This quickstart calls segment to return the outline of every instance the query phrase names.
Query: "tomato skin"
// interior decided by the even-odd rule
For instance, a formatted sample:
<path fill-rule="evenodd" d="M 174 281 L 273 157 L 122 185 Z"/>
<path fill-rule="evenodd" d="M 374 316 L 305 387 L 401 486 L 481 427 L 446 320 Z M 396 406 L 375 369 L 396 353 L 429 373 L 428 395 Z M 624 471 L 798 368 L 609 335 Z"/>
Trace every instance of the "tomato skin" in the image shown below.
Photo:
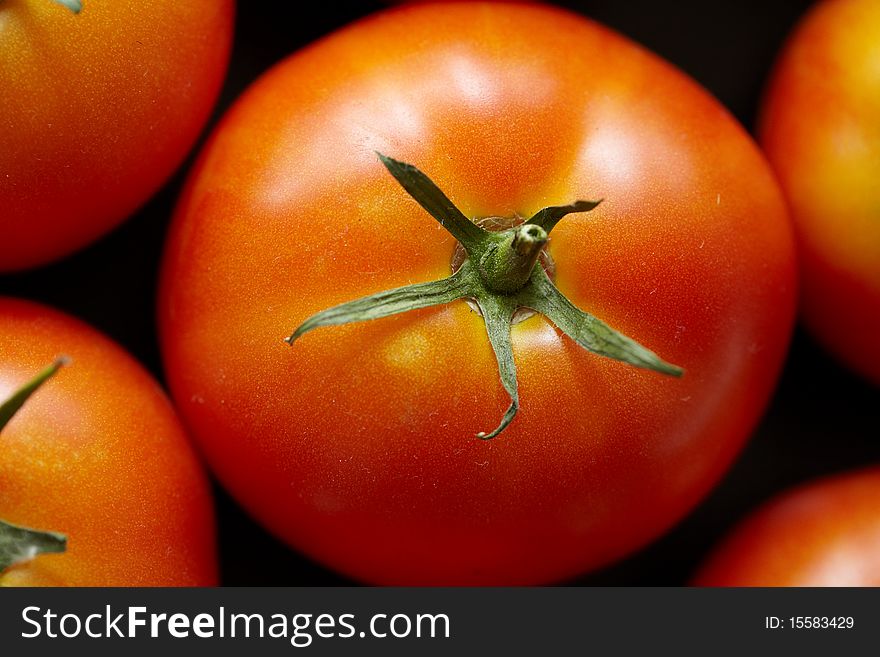
<path fill-rule="evenodd" d="M 721 475 L 751 430 L 771 391 L 788 341 L 794 310 L 795 278 L 792 240 L 782 197 L 756 146 L 718 104 L 675 69 L 609 30 L 561 10 L 521 5 L 468 3 L 404 7 L 355 23 L 281 63 L 255 83 L 226 116 L 202 155 L 176 213 L 164 263 L 160 304 L 161 341 L 168 379 L 178 406 L 219 478 L 257 519 L 292 545 L 334 568 L 367 582 L 395 584 L 524 584 L 562 580 L 620 557 L 657 536 L 690 509 Z M 559 288 L 572 300 L 688 371 L 680 381 L 587 354 L 538 316 L 512 327 L 523 407 L 501 437 L 484 443 L 473 436 L 495 426 L 508 403 L 482 321 L 464 302 L 370 322 L 316 331 L 289 347 L 281 340 L 316 311 L 377 291 L 449 275 L 454 241 L 387 175 L 374 150 L 413 163 L 433 178 L 467 216 L 530 214 L 544 206 L 603 196 L 599 209 L 564 219 L 550 237 Z"/>
<path fill-rule="evenodd" d="M 880 586 L 880 468 L 872 468 L 825 478 L 796 488 L 766 504 L 741 522 L 713 553 L 695 578 L 695 585 L 709 586 Z"/>
<path fill-rule="evenodd" d="M 827 347 L 851 367 L 880 385 L 880 220 L 880 71 L 876 64 L 880 56 L 880 4 L 873 0 L 837 0 L 818 3 L 800 24 L 781 55 L 766 94 L 760 124 L 760 141 L 788 196 L 800 244 L 802 279 L 802 312 L 811 330 Z"/>
<path fill-rule="evenodd" d="M 168 398 L 141 366 L 111 341 L 77 320 L 37 304 L 0 297 L 0 398 L 5 399 L 62 353 L 72 360 L 28 400 L 0 434 L 0 519 L 28 527 L 62 532 L 68 536 L 68 551 L 63 554 L 42 555 L 0 574 L 0 585 L 99 586 L 209 586 L 218 583 L 213 510 L 209 484 Z"/>
<path fill-rule="evenodd" d="M 4 0 L 0 5 L 0 101 L 3 115 L 0 130 L 0 271 L 11 271 L 47 263 L 83 247 L 116 226 L 152 195 L 182 161 L 208 118 L 223 80 L 231 46 L 234 0 L 139 0 L 135 2 L 87 2 L 78 16 L 56 3 L 43 0 Z"/>

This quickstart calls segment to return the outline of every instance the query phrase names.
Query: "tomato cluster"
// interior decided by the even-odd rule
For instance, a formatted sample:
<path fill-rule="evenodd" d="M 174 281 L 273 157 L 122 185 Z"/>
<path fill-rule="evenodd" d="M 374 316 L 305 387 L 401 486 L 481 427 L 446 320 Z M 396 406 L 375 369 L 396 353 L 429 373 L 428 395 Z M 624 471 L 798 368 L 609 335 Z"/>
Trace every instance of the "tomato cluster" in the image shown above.
<path fill-rule="evenodd" d="M 719 101 L 676 67 L 587 16 L 585 7 L 503 2 L 409 3 L 349 22 L 337 7 L 316 24 L 288 23 L 299 35 L 275 28 L 298 10 L 152 0 L 118 7 L 85 1 L 79 14 L 55 0 L 0 0 L 2 44 L 22 65 L 0 70 L 0 88 L 11 109 L 0 135 L 0 294 L 31 297 L 66 308 L 109 331 L 167 382 L 174 408 L 148 374 L 113 342 L 76 320 L 37 304 L 0 299 L 0 582 L 0 584 L 210 585 L 216 583 L 327 583 L 339 576 L 376 584 L 684 583 L 723 531 L 748 508 L 791 483 L 880 458 L 865 426 L 878 391 L 836 365 L 800 333 L 788 354 L 801 280 L 806 323 L 843 361 L 877 382 L 880 297 L 876 165 L 877 79 L 867 63 L 876 53 L 880 11 L 867 0 L 820 3 L 785 46 L 762 106 L 758 145 L 736 119 L 749 121 L 755 101 L 729 80 L 762 78 L 770 62 L 711 87 Z M 866 470 L 798 491 L 747 521 L 698 572 L 700 585 L 877 583 L 880 524 L 875 470 Z M 122 229 L 68 260 L 36 268 L 84 246 L 136 211 L 184 158 L 215 104 L 229 55 L 233 21 L 238 31 L 224 113 L 183 180 L 178 175 Z M 190 441 L 219 485 L 219 545 L 226 569 L 217 580 L 214 516 L 205 477 Z M 663 30 L 645 33 L 609 7 L 603 19 L 676 56 Z M 789 8 L 767 41 L 775 45 L 802 8 Z M 287 58 L 292 39 L 304 43 L 333 32 Z M 838 402 L 850 421 L 828 422 Z"/>

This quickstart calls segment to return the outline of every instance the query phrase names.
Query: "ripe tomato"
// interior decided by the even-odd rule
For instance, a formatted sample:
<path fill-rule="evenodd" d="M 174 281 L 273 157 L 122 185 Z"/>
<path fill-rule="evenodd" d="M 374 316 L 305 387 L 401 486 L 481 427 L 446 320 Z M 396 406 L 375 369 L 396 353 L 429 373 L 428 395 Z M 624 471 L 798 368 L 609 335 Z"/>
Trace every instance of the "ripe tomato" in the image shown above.
<path fill-rule="evenodd" d="M 856 370 L 880 385 L 880 242 L 880 66 L 880 4 L 874 0 L 837 0 L 819 3 L 800 24 L 778 61 L 764 104 L 760 126 L 761 142 L 789 200 L 801 248 L 803 314 L 810 328 L 825 345 Z"/>
<path fill-rule="evenodd" d="M 227 115 L 200 159 L 176 214 L 164 265 L 160 310 L 161 338 L 168 379 L 182 413 L 221 480 L 260 521 L 292 545 L 336 569 L 370 582 L 471 584 L 544 582 L 565 578 L 608 562 L 648 542 L 688 511 L 719 478 L 756 422 L 774 384 L 792 326 L 795 286 L 792 241 L 782 197 L 756 146 L 722 107 L 680 72 L 602 26 L 557 9 L 511 4 L 449 4 L 404 6 L 355 23 L 285 61 L 255 83 Z M 482 318 L 465 302 L 314 332 L 287 348 L 281 339 L 317 311 L 385 289 L 449 276 L 457 243 L 394 182 L 374 150 L 417 164 L 469 218 L 528 216 L 540 208 L 581 198 L 605 198 L 595 210 L 560 220 L 549 242 L 557 287 L 570 299 L 687 371 L 679 380 L 588 354 L 538 314 L 511 327 L 523 409 L 499 438 L 481 442 L 473 434 L 494 427 L 508 402 Z"/>
<path fill-rule="evenodd" d="M 695 580 L 696 584 L 706 586 L 880 586 L 880 468 L 874 468 L 831 477 L 802 486 L 772 501 L 746 519 L 724 541 L 704 565 Z"/>
<path fill-rule="evenodd" d="M 38 389 L 0 433 L 0 520 L 28 528 L 60 532 L 68 537 L 66 553 L 41 555 L 0 574 L 0 585 L 140 586 L 212 585 L 217 582 L 213 511 L 208 483 L 171 405 L 155 381 L 119 347 L 81 322 L 39 305 L 0 298 L 0 404 L 63 353 L 72 361 Z"/>
<path fill-rule="evenodd" d="M 77 250 L 110 230 L 145 201 L 182 161 L 208 117 L 223 81 L 231 42 L 234 0 L 138 0 L 134 2 L 85 2 L 79 15 L 50 0 L 0 0 L 0 107 L 3 115 L 0 131 L 0 271 L 10 271 L 46 263 Z"/>

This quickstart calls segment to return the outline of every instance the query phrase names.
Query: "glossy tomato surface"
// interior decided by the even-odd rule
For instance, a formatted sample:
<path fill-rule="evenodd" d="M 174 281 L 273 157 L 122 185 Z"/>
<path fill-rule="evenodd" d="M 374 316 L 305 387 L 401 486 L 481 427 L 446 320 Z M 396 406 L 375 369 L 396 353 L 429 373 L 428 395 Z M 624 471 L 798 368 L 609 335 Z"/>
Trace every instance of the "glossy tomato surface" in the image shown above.
<path fill-rule="evenodd" d="M 683 74 L 615 33 L 564 11 L 534 6 L 469 3 L 404 7 L 358 22 L 281 63 L 255 83 L 226 116 L 202 156 L 178 209 L 166 255 L 159 309 L 163 355 L 173 395 L 216 473 L 244 506 L 275 533 L 310 556 L 363 581 L 386 583 L 534 583 L 563 579 L 618 558 L 655 537 L 683 515 L 716 482 L 751 431 L 773 387 L 791 329 L 795 291 L 792 239 L 782 198 L 757 148 L 723 108 Z M 281 339 L 317 310 L 373 292 L 448 275 L 455 241 L 409 198 L 378 162 L 374 150 L 413 163 L 431 176 L 468 217 L 527 215 L 542 207 L 583 198 L 605 198 L 596 211 L 563 219 L 550 239 L 559 287 L 571 300 L 687 370 L 680 381 L 589 355 L 538 315 L 512 327 L 523 407 L 512 425 L 495 441 L 477 441 L 474 434 L 494 427 L 507 404 L 482 319 L 463 302 L 366 323 L 321 330 L 288 347 Z"/>
<path fill-rule="evenodd" d="M 709 558 L 696 578 L 695 584 L 710 586 L 880 586 L 880 469 L 874 468 L 838 475 L 800 486 L 770 502 L 742 522 Z"/>
<path fill-rule="evenodd" d="M 72 360 L 27 401 L 0 434 L 0 520 L 32 528 L 61 532 L 68 537 L 68 551 L 62 554 L 41 555 L 0 575 L 0 585 L 103 586 L 188 586 L 217 584 L 217 572 L 213 509 L 208 482 L 170 403 L 156 382 L 129 356 L 114 343 L 81 322 L 43 306 L 0 297 L 0 399 L 5 400 L 63 353 Z"/>
<path fill-rule="evenodd" d="M 767 93 L 760 126 L 761 141 L 789 199 L 801 248 L 803 313 L 810 328 L 824 344 L 850 366 L 880 385 L 880 178 L 880 4 L 874 0 L 833 0 L 819 3 L 800 24 L 781 55 Z"/>
<path fill-rule="evenodd" d="M 87 1 L 78 15 L 50 0 L 3 0 L 0 4 L 0 170 L 0 272 L 40 265 L 80 249 L 118 224 L 154 193 L 186 155 L 211 112 L 225 73 L 232 36 L 234 0 L 138 0 L 134 2 Z"/>

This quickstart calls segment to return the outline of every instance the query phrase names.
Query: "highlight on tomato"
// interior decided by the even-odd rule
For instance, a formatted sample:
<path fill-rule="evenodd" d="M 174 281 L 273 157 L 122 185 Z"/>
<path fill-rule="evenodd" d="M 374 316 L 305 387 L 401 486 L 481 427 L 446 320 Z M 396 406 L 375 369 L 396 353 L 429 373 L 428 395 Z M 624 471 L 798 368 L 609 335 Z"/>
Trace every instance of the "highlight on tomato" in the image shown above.
<path fill-rule="evenodd" d="M 880 586 L 880 468 L 872 467 L 803 484 L 769 502 L 741 522 L 710 556 L 697 574 L 694 584 L 709 586 Z"/>
<path fill-rule="evenodd" d="M 0 100 L 3 116 L 0 133 L 0 273 L 46 264 L 86 246 L 122 222 L 154 193 L 184 159 L 210 115 L 225 75 L 232 40 L 234 0 L 139 0 L 121 3 L 93 0 L 0 0 Z"/>
<path fill-rule="evenodd" d="M 0 297 L 0 586 L 209 586 L 218 583 L 212 500 L 208 481 L 172 407 L 157 383 L 122 349 L 86 325 L 57 311 L 29 302 Z"/>
<path fill-rule="evenodd" d="M 874 0 L 827 0 L 817 3 L 793 33 L 778 60 L 764 100 L 759 128 L 760 140 L 789 200 L 799 243 L 802 280 L 802 313 L 813 334 L 846 364 L 880 386 L 880 252 L 880 68 L 880 4 Z"/>
<path fill-rule="evenodd" d="M 582 17 L 551 7 L 510 3 L 443 3 L 401 7 L 358 21 L 285 60 L 254 83 L 226 115 L 204 150 L 177 209 L 163 264 L 159 323 L 166 374 L 177 405 L 219 479 L 257 520 L 298 550 L 353 578 L 382 584 L 528 584 L 563 580 L 619 559 L 661 534 L 692 508 L 723 474 L 756 423 L 772 390 L 790 338 L 796 289 L 792 238 L 782 194 L 756 145 L 722 106 L 682 73 L 625 38 Z"/>

